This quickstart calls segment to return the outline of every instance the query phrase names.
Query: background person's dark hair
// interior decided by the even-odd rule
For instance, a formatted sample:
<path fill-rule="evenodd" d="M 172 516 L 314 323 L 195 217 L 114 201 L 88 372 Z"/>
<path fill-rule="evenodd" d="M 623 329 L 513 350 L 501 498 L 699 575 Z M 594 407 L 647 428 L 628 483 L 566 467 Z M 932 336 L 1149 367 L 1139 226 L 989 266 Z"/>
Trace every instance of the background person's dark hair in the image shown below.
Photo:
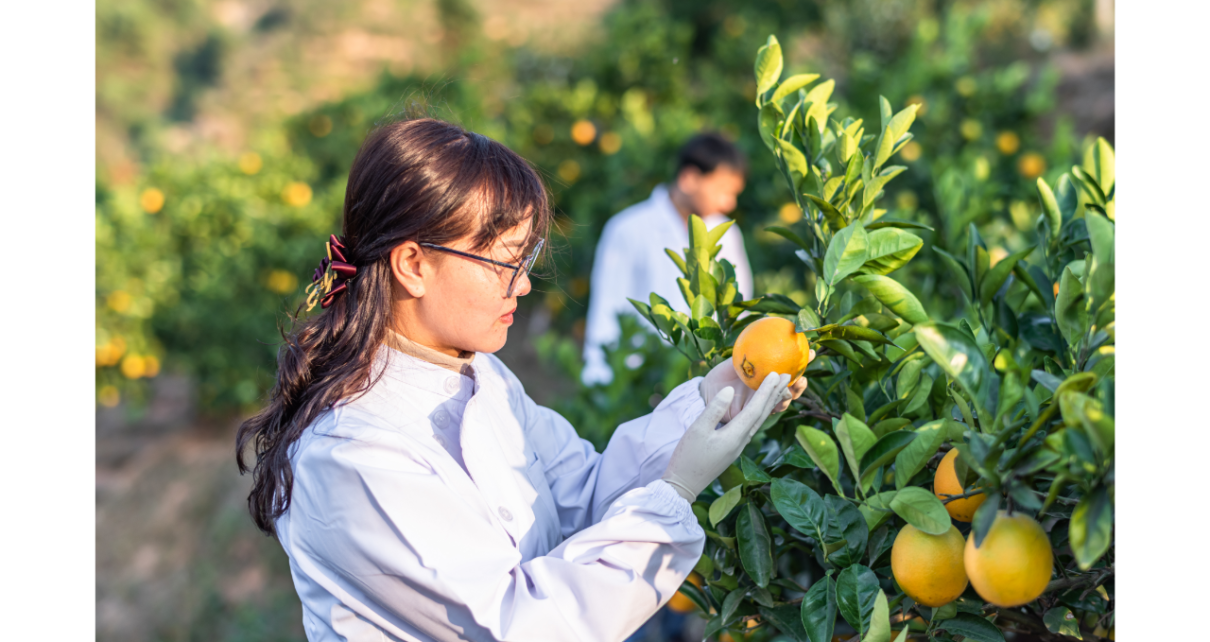
<path fill-rule="evenodd" d="M 746 175 L 748 168 L 747 158 L 739 147 L 718 133 L 706 132 L 695 135 L 684 144 L 678 153 L 677 167 L 674 175 L 679 175 L 681 171 L 687 167 L 695 167 L 703 174 L 709 174 L 722 165 L 728 166 L 742 174 Z"/>
<path fill-rule="evenodd" d="M 317 417 L 338 402 L 355 398 L 373 386 L 372 360 L 386 337 L 391 320 L 392 276 L 389 260 L 391 250 L 407 240 L 444 244 L 469 236 L 474 250 L 484 251 L 503 233 L 528 220 L 531 226 L 530 247 L 547 234 L 551 218 L 547 193 L 537 172 L 522 158 L 498 142 L 431 117 L 388 122 L 369 133 L 350 169 L 343 212 L 344 255 L 358 270 L 345 293 L 319 314 L 300 321 L 296 311 L 294 327 L 283 331 L 284 345 L 279 349 L 276 381 L 266 407 L 241 425 L 237 437 L 237 463 L 241 473 L 253 472 L 253 487 L 248 499 L 249 510 L 259 529 L 272 536 L 275 521 L 290 505 L 292 478 L 288 449 Z M 324 237 L 316 236 L 316 260 L 322 256 Z M 256 459 L 252 468 L 245 459 L 251 443 Z"/>

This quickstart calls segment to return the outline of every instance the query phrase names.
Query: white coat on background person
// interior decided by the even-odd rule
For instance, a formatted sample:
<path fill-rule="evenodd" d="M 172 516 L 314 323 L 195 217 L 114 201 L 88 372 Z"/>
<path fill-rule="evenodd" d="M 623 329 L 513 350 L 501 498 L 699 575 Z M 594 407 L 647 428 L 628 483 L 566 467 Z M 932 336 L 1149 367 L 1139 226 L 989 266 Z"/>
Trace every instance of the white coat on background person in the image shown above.
<path fill-rule="evenodd" d="M 632 314 L 640 319 L 628 298 L 647 303 L 652 292 L 667 300 L 673 309 L 686 313 L 690 311 L 676 282 L 682 274 L 664 250 L 670 249 L 679 255 L 689 244 L 688 222 L 691 213 L 699 214 L 709 230 L 728 221 L 727 215 L 735 209 L 737 196 L 743 191 L 747 162 L 741 151 L 732 143 L 718 134 L 704 133 L 693 137 L 681 148 L 674 180 L 656 187 L 648 199 L 625 209 L 606 222 L 595 251 L 584 340 L 582 380 L 585 384 L 608 383 L 614 377 L 601 346 L 616 342 L 621 334 L 618 314 Z M 739 294 L 746 299 L 754 295 L 753 278 L 740 229 L 734 224 L 720 240 L 719 259 L 726 259 L 734 266 Z"/>
<path fill-rule="evenodd" d="M 606 223 L 595 253 L 585 334 L 583 381 L 588 384 L 612 381 L 612 371 L 606 363 L 602 346 L 618 340 L 621 330 L 616 316 L 621 313 L 637 315 L 628 298 L 647 303 L 652 291 L 667 300 L 673 309 L 687 313 L 689 309 L 677 284 L 676 278 L 684 276 L 663 249 L 671 248 L 679 254 L 690 244 L 687 225 L 675 208 L 664 185 L 659 185 L 653 191 L 650 198 L 623 210 Z M 735 268 L 738 290 L 745 299 L 751 297 L 754 291 L 752 274 L 739 228 L 733 224 L 720 241 L 722 247 L 717 258 L 729 260 Z M 716 214 L 702 218 L 708 229 L 730 220 L 726 215 Z"/>

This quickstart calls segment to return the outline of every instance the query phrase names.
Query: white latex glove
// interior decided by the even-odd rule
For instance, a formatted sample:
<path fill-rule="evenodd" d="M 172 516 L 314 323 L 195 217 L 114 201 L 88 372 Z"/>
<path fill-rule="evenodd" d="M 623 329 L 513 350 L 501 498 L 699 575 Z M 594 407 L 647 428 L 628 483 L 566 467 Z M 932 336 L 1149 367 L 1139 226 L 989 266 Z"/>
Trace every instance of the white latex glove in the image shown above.
<path fill-rule="evenodd" d="M 756 392 L 748 387 L 738 375 L 730 359 L 726 359 L 714 367 L 703 379 L 699 385 L 699 393 L 708 405 L 722 389 L 729 387 L 734 388 L 735 394 L 721 421 L 726 422 L 736 417 Z M 777 405 L 772 412 L 776 413 L 784 411 L 788 408 L 791 401 L 800 397 L 807 388 L 807 378 L 804 374 L 789 387 L 791 396 Z M 810 351 L 809 362 L 815 358 L 815 350 Z"/>
<path fill-rule="evenodd" d="M 736 387 L 726 387 L 713 396 L 702 415 L 689 427 L 676 446 L 662 479 L 672 485 L 675 490 L 690 503 L 737 458 L 767 417 L 780 402 L 789 401 L 791 393 L 788 388 L 789 376 L 770 373 L 735 418 L 719 428 L 718 423 L 728 410 L 735 395 Z"/>

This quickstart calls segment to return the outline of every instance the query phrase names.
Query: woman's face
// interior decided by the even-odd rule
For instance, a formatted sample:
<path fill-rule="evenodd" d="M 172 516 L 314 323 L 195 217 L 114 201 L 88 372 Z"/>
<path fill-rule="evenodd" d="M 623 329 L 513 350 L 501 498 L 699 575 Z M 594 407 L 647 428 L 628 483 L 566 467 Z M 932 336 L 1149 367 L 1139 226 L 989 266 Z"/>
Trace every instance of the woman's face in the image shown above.
<path fill-rule="evenodd" d="M 532 289 L 528 275 L 518 275 L 510 297 L 504 297 L 515 270 L 408 242 L 396 249 L 392 254 L 397 286 L 402 286 L 406 293 L 397 292 L 396 310 L 397 314 L 396 330 L 416 342 L 449 354 L 465 351 L 493 353 L 505 346 L 509 327 L 513 324 L 518 297 L 528 294 Z M 444 244 L 449 248 L 514 265 L 520 264 L 529 248 L 530 224 L 526 222 L 504 233 L 487 249 L 473 249 L 468 238 Z M 400 259 L 415 266 L 400 275 Z"/>

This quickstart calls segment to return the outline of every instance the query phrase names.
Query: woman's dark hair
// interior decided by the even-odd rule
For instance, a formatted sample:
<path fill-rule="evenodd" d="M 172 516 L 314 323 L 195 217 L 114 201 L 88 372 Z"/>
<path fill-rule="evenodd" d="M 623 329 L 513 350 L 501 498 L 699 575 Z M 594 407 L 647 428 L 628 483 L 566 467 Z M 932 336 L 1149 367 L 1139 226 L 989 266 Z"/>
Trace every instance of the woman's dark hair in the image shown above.
<path fill-rule="evenodd" d="M 284 344 L 279 348 L 277 378 L 267 406 L 240 426 L 237 437 L 237 463 L 241 473 L 253 472 L 253 487 L 247 501 L 257 527 L 273 536 L 275 520 L 290 506 L 293 476 L 288 451 L 309 424 L 339 401 L 352 399 L 369 390 L 376 380 L 372 373 L 373 358 L 391 326 L 392 278 L 389 257 L 391 250 L 407 240 L 444 244 L 468 237 L 474 250 L 486 250 L 502 233 L 527 222 L 531 231 L 530 245 L 546 236 L 551 218 L 547 194 L 538 173 L 523 159 L 502 144 L 449 123 L 429 118 L 417 118 L 380 125 L 364 140 L 350 171 L 344 204 L 342 232 L 346 259 L 357 267 L 357 276 L 348 282 L 348 290 L 318 315 L 297 322 L 283 332 Z M 245 459 L 249 443 L 254 447 L 256 463 L 251 469 Z M 322 238 L 316 238 L 316 248 L 322 248 Z"/>

